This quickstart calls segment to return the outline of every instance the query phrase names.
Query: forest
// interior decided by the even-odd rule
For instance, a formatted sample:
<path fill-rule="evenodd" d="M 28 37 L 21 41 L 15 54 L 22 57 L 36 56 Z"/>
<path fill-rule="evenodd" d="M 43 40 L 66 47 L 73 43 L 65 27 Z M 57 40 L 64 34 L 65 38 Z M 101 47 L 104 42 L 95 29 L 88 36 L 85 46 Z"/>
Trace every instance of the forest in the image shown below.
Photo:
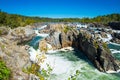
<path fill-rule="evenodd" d="M 7 26 L 11 28 L 17 28 L 15 27 L 30 25 L 34 23 L 41 22 L 74 22 L 89 23 L 93 23 L 94 22 L 104 24 L 106 25 L 110 22 L 120 21 L 120 14 L 115 13 L 101 16 L 99 16 L 92 18 L 87 17 L 81 18 L 52 18 L 38 17 L 32 17 L 26 16 L 15 14 L 11 14 L 4 12 L 0 10 L 0 26 Z"/>

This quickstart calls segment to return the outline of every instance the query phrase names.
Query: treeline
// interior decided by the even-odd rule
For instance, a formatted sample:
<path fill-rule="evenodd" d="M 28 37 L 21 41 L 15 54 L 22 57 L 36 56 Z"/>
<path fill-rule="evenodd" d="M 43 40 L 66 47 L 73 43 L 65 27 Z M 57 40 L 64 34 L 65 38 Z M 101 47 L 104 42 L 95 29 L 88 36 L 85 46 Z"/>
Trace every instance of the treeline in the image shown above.
<path fill-rule="evenodd" d="M 31 24 L 35 22 L 35 20 L 29 17 L 19 15 L 13 14 L 9 14 L 4 12 L 0 12 L 0 26 L 10 26 L 8 27 L 14 28 L 20 26 L 24 26 L 28 24 Z"/>
<path fill-rule="evenodd" d="M 113 14 L 101 16 L 98 16 L 94 18 L 50 18 L 36 17 L 31 17 L 25 16 L 14 14 L 9 14 L 5 12 L 0 11 L 0 26 L 7 26 L 13 28 L 20 26 L 24 26 L 32 24 L 38 22 L 74 22 L 89 23 L 96 22 L 104 24 L 107 24 L 108 22 L 119 21 L 120 21 L 120 14 Z"/>

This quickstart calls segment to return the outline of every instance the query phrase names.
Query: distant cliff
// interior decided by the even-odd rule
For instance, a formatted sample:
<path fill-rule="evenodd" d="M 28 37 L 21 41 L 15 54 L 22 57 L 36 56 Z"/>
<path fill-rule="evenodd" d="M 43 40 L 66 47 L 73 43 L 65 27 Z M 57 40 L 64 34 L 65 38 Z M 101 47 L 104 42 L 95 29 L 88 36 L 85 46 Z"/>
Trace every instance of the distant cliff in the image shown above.
<path fill-rule="evenodd" d="M 110 70 L 114 70 L 115 71 L 119 69 L 119 67 L 114 58 L 111 54 L 111 53 L 106 44 L 106 43 L 101 42 L 93 39 L 95 38 L 93 37 L 92 36 L 89 32 L 85 30 L 80 30 L 68 29 L 66 30 L 66 29 L 60 32 L 52 32 L 46 39 L 47 42 L 52 45 L 53 49 L 58 49 L 71 46 L 72 47 L 79 50 L 83 52 L 94 65 L 95 67 L 101 71 L 105 72 Z"/>

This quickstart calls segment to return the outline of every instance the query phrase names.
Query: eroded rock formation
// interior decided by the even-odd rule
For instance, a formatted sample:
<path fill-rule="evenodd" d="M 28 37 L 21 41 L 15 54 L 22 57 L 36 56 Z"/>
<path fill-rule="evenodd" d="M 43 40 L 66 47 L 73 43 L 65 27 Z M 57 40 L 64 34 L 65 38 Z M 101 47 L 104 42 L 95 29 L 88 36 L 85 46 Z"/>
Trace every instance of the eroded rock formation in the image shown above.
<path fill-rule="evenodd" d="M 18 43 L 22 43 L 22 42 L 31 40 L 33 36 L 34 37 L 35 36 L 34 32 L 30 26 L 26 27 L 21 27 L 13 29 L 4 28 L 0 28 L 0 30 L 5 30 L 3 31 L 2 32 L 2 36 L 0 36 L 0 58 L 5 62 L 7 67 L 10 68 L 11 72 L 11 76 L 12 75 L 10 79 L 8 80 L 31 80 L 31 75 L 28 74 L 23 71 L 23 69 L 25 69 L 29 66 L 31 66 L 31 62 L 29 58 L 30 57 L 28 53 L 25 49 L 26 47 L 23 45 L 17 45 Z"/>
<path fill-rule="evenodd" d="M 113 70 L 115 71 L 119 69 L 119 67 L 116 62 L 116 61 L 113 56 L 112 56 L 110 51 L 107 46 L 106 43 L 101 42 L 96 40 L 94 40 L 94 38 L 91 33 L 86 30 L 78 30 L 70 29 L 72 30 L 68 30 L 64 32 L 65 31 L 59 32 L 54 32 L 50 34 L 51 35 L 47 37 L 46 40 L 48 43 L 52 45 L 53 49 L 59 49 L 64 47 L 68 47 L 70 46 L 83 52 L 94 65 L 95 67 L 101 71 L 105 72 L 109 70 Z"/>

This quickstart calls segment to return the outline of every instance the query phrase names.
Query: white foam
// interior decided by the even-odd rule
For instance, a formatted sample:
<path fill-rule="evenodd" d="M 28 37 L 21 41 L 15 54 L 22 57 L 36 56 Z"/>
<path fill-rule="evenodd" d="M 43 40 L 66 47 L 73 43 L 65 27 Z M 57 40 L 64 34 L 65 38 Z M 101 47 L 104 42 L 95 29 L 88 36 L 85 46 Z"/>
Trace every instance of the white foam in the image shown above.
<path fill-rule="evenodd" d="M 38 29 L 41 30 L 47 27 L 47 25 L 45 25 L 41 27 Z"/>
<path fill-rule="evenodd" d="M 115 45 L 120 46 L 120 44 L 115 43 L 111 42 L 108 43 Z"/>
<path fill-rule="evenodd" d="M 31 47 L 29 48 L 30 60 L 34 62 L 35 62 L 36 58 L 36 52 L 33 47 Z"/>
<path fill-rule="evenodd" d="M 113 54 L 116 53 L 120 53 L 120 51 L 114 49 L 110 49 Z"/>
<path fill-rule="evenodd" d="M 111 30 L 116 33 L 120 33 L 120 30 Z"/>
<path fill-rule="evenodd" d="M 54 53 L 60 51 L 70 51 L 75 50 L 71 47 L 67 47 L 63 48 L 56 50 L 58 49 L 54 50 L 53 49 L 51 45 L 47 43 L 47 49 L 48 49 L 47 53 Z"/>
<path fill-rule="evenodd" d="M 46 37 L 50 34 L 43 33 L 45 34 L 38 33 L 40 32 L 37 30 L 35 30 L 35 34 L 36 32 L 37 36 Z"/>
<path fill-rule="evenodd" d="M 47 59 L 45 61 L 41 66 L 41 68 L 47 69 L 47 65 L 45 64 L 49 64 L 53 69 L 52 73 L 55 74 L 59 75 L 57 74 L 67 73 L 68 71 L 71 67 L 71 62 L 61 58 L 61 57 L 56 56 L 52 55 L 47 55 Z"/>
<path fill-rule="evenodd" d="M 119 73 L 120 71 L 120 69 L 116 71 L 110 70 L 106 71 L 106 73 Z"/>
<path fill-rule="evenodd" d="M 100 40 L 102 40 L 104 42 L 109 42 L 112 38 L 111 34 L 107 34 L 107 38 L 102 38 L 100 34 L 99 33 Z"/>
<path fill-rule="evenodd" d="M 38 58 L 36 57 L 39 56 L 42 54 L 40 50 L 38 49 L 36 50 L 32 47 L 29 48 L 30 60 L 36 63 Z"/>
<path fill-rule="evenodd" d="M 62 51 L 66 51 L 71 50 L 69 51 L 75 50 L 71 47 L 66 47 L 59 50 Z"/>
<path fill-rule="evenodd" d="M 45 37 L 46 37 L 50 34 L 44 34 L 46 33 L 42 34 L 38 34 L 38 36 Z"/>

